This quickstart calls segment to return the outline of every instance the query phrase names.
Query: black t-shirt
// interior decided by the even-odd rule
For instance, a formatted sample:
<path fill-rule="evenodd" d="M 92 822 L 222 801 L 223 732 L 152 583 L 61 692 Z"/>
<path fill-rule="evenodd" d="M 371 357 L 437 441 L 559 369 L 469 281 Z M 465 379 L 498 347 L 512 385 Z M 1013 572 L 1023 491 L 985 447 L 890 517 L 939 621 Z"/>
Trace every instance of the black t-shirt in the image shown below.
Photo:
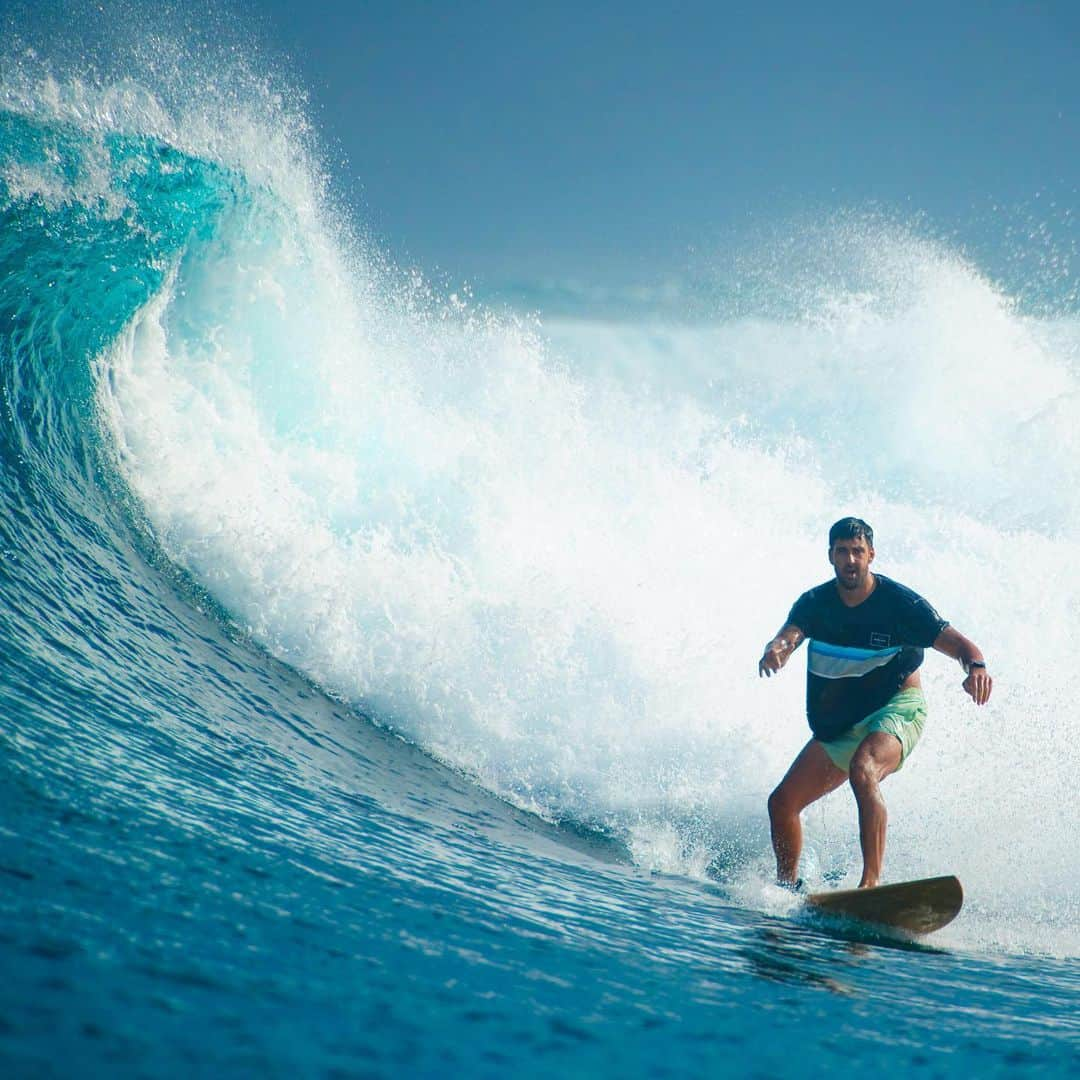
<path fill-rule="evenodd" d="M 806 704 L 808 722 L 817 739 L 833 740 L 889 701 L 904 680 L 922 664 L 925 647 L 930 647 L 947 624 L 926 600 L 910 589 L 878 573 L 874 590 L 861 604 L 850 608 L 842 602 L 834 579 L 805 592 L 792 607 L 787 622 L 800 628 L 809 639 Z"/>

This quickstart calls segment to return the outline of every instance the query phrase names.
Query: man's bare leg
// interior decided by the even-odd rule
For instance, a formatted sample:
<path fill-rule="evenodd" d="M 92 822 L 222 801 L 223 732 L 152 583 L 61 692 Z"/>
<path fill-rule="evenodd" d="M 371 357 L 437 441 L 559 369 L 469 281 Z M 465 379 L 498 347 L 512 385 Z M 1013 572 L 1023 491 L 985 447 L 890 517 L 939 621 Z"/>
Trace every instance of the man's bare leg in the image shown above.
<path fill-rule="evenodd" d="M 768 803 L 772 840 L 777 863 L 777 881 L 782 884 L 793 884 L 798 878 L 798 866 L 802 845 L 801 811 L 808 805 L 837 788 L 847 779 L 847 774 L 833 763 L 819 742 L 811 739 L 797 757 L 780 783 L 770 796 Z"/>
<path fill-rule="evenodd" d="M 887 827 L 887 809 L 880 790 L 880 783 L 900 766 L 901 758 L 901 745 L 896 736 L 883 732 L 874 732 L 862 741 L 852 759 L 850 770 L 850 781 L 858 807 L 861 846 L 864 864 L 860 888 L 877 886 L 881 875 L 885 850 Z"/>

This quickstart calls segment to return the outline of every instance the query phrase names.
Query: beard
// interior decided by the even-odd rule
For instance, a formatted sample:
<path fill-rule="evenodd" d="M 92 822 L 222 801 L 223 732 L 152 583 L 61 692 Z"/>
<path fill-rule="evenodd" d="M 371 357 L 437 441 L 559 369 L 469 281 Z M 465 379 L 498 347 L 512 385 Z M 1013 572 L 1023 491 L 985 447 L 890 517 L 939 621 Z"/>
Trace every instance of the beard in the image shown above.
<path fill-rule="evenodd" d="M 837 575 L 837 580 L 840 587 L 848 590 L 853 591 L 861 587 L 865 583 L 869 571 L 865 571 L 854 575 L 840 574 Z"/>

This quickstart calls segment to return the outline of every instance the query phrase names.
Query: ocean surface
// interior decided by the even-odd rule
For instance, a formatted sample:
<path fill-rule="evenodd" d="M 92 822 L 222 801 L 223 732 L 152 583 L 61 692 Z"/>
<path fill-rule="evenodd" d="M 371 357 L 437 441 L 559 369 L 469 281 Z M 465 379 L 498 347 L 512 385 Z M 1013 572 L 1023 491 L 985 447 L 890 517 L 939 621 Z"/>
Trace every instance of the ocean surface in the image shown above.
<path fill-rule="evenodd" d="M 7 1076 L 827 1076 L 840 1070 L 933 1076 L 1075 1075 L 1080 1067 L 1080 872 L 1075 839 L 1080 748 L 1072 645 L 1080 612 L 1080 321 L 1070 309 L 1026 306 L 962 251 L 904 224 L 853 213 L 739 258 L 741 289 L 671 281 L 634 289 L 543 283 L 492 299 L 432 283 L 381 254 L 324 178 L 304 115 L 253 81 L 77 78 L 10 50 L 0 77 L 0 656 L 0 1071 Z M 933 715 L 916 757 L 885 786 L 891 814 L 888 879 L 958 873 L 968 900 L 957 922 L 920 944 L 814 921 L 773 884 L 764 800 L 804 740 L 802 658 L 778 679 L 758 680 L 756 659 L 800 591 L 829 577 L 824 538 L 830 522 L 850 512 L 874 523 L 880 569 L 917 589 L 988 654 L 997 688 L 985 710 L 970 705 L 956 665 L 930 654 L 923 671 Z M 845 789 L 808 811 L 804 874 L 814 887 L 856 882 L 859 864 L 853 800 Z"/>

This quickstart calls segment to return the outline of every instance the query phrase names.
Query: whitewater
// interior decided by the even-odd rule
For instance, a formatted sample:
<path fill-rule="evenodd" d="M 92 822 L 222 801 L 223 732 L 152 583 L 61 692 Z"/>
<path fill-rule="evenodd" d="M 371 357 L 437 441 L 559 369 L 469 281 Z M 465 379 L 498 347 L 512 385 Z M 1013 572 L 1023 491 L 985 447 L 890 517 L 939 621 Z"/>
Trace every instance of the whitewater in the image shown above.
<path fill-rule="evenodd" d="M 62 76 L 25 52 L 6 60 L 0 90 L 0 358 L 3 380 L 3 755 L 1 1058 L 19 1075 L 175 1071 L 552 1073 L 623 1069 L 662 1076 L 716 1069 L 786 1075 L 795 1048 L 810 1076 L 848 1066 L 1071 1072 L 1078 1063 L 1080 916 L 1073 831 L 1080 755 L 1068 644 L 1080 610 L 1080 586 L 1070 574 L 1080 543 L 1080 320 L 1069 310 L 1028 310 L 963 252 L 915 227 L 867 214 L 838 215 L 785 248 L 742 253 L 757 269 L 737 303 L 723 290 L 682 318 L 678 294 L 612 316 L 491 304 L 392 264 L 333 194 L 302 109 L 240 70 L 225 82 L 119 79 Z M 992 703 L 976 711 L 954 663 L 930 654 L 923 671 L 932 718 L 912 765 L 889 781 L 889 880 L 956 872 L 968 895 L 962 918 L 923 947 L 815 924 L 772 884 L 765 798 L 806 738 L 801 659 L 777 680 L 758 680 L 756 660 L 800 591 L 827 578 L 827 526 L 849 512 L 875 525 L 880 569 L 919 591 L 987 653 L 996 683 Z M 860 868 L 853 800 L 844 788 L 807 813 L 807 879 L 854 884 Z M 911 1026 L 882 1033 L 869 1018 L 901 1002 Z"/>

